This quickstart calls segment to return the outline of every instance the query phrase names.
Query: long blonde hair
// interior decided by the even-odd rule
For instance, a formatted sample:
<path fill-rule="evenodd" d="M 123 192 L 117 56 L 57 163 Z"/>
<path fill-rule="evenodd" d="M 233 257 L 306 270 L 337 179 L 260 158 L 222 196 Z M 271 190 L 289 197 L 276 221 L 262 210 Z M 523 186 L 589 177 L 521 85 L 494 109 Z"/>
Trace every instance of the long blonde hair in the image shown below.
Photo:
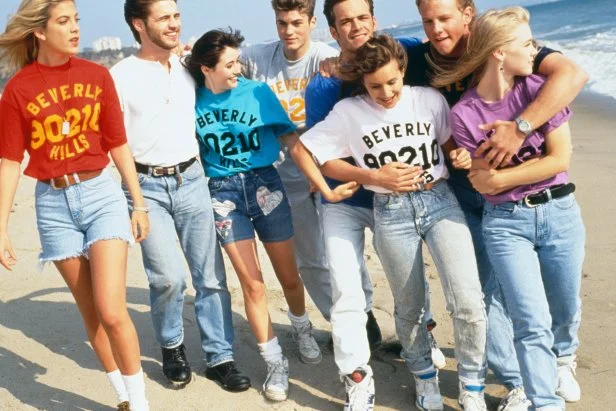
<path fill-rule="evenodd" d="M 22 0 L 16 13 L 11 17 L 6 26 L 4 33 L 0 34 L 0 63 L 6 63 L 10 70 L 17 70 L 32 62 L 38 57 L 39 45 L 34 33 L 38 29 L 42 29 L 46 27 L 49 19 L 51 9 L 61 3 L 68 0 Z"/>
<path fill-rule="evenodd" d="M 477 17 L 471 25 L 469 38 L 466 49 L 456 65 L 448 71 L 434 65 L 435 73 L 431 83 L 436 88 L 444 87 L 457 82 L 472 75 L 469 85 L 471 88 L 477 86 L 485 71 L 487 63 L 493 52 L 511 42 L 515 39 L 513 32 L 522 24 L 529 24 L 530 14 L 525 8 L 517 6 L 489 10 Z"/>

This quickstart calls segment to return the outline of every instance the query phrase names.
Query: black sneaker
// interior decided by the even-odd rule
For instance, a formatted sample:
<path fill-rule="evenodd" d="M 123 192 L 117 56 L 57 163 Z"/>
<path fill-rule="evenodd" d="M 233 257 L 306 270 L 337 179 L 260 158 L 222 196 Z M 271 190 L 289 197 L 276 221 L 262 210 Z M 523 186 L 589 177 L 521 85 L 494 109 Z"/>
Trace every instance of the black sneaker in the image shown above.
<path fill-rule="evenodd" d="M 382 342 L 382 336 L 380 328 L 372 311 L 367 311 L 367 319 L 366 328 L 370 349 L 373 350 L 377 348 Z"/>
<path fill-rule="evenodd" d="M 162 366 L 164 375 L 166 376 L 171 383 L 182 386 L 187 384 L 191 381 L 192 375 L 191 370 L 185 355 L 185 347 L 182 343 L 180 346 L 170 349 L 162 348 L 163 365 Z"/>
<path fill-rule="evenodd" d="M 241 392 L 251 388 L 250 379 L 238 371 L 233 361 L 225 362 L 213 367 L 208 367 L 205 374 L 206 378 L 218 382 L 222 387 L 224 389 L 231 392 Z"/>

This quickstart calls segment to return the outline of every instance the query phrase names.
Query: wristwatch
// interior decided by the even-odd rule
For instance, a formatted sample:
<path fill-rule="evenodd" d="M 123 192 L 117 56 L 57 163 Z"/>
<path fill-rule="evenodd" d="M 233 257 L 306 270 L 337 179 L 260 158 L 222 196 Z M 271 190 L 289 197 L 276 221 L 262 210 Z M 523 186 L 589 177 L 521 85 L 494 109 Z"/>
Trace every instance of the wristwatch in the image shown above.
<path fill-rule="evenodd" d="M 530 135 L 532 131 L 532 128 L 531 123 L 518 117 L 515 120 L 517 126 L 517 130 L 521 132 L 526 137 Z"/>

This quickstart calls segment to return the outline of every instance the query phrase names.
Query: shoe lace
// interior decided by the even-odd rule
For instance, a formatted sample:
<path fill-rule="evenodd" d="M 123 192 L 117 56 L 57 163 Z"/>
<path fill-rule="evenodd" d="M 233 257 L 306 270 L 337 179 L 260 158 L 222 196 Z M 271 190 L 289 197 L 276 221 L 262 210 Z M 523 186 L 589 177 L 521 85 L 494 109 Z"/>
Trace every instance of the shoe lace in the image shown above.
<path fill-rule="evenodd" d="M 530 401 L 526 397 L 525 392 L 522 387 L 516 387 L 510 391 L 504 399 L 502 403 L 503 409 L 507 406 L 526 404 L 530 405 Z"/>
<path fill-rule="evenodd" d="M 305 325 L 300 328 L 296 328 L 293 334 L 293 339 L 299 343 L 301 349 L 319 350 L 318 345 L 312 334 L 312 326 L 309 322 L 309 324 Z"/>
<path fill-rule="evenodd" d="M 366 406 L 369 402 L 371 394 L 368 389 L 368 377 L 364 377 L 362 381 L 358 383 L 353 382 L 348 376 L 346 383 L 348 388 L 347 392 L 349 405 L 350 410 L 365 410 Z"/>
<path fill-rule="evenodd" d="M 283 359 L 279 362 L 273 363 L 268 364 L 268 375 L 266 381 L 266 385 L 280 385 L 285 386 L 288 378 L 288 371 Z"/>
<path fill-rule="evenodd" d="M 429 396 L 427 395 L 440 394 L 440 390 L 438 384 L 438 377 L 433 378 L 425 379 L 416 378 L 416 388 L 418 395 Z"/>
<path fill-rule="evenodd" d="M 171 351 L 171 358 L 174 363 L 184 363 L 186 362 L 185 353 L 185 349 L 183 345 L 181 345 Z"/>
<path fill-rule="evenodd" d="M 463 405 L 464 409 L 472 410 L 485 411 L 486 407 L 485 401 L 480 393 L 476 392 L 467 391 L 463 391 L 461 401 L 460 401 Z"/>

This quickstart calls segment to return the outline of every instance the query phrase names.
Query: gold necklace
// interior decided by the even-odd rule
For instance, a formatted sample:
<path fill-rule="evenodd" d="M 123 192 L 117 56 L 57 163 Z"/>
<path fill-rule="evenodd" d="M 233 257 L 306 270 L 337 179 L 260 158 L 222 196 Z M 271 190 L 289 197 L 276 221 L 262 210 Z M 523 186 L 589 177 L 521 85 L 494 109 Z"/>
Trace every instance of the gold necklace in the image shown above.
<path fill-rule="evenodd" d="M 65 107 L 60 95 L 58 94 L 56 102 L 61 109 L 63 114 L 63 121 L 61 129 L 61 132 L 64 137 L 68 136 L 70 132 L 70 122 L 68 121 Z M 50 91 L 51 87 L 40 67 L 40 64 L 37 60 L 36 63 L 37 69 L 43 80 L 45 84 Z M 67 78 L 67 85 L 70 85 L 71 65 L 71 58 L 69 57 L 68 65 L 69 63 Z"/>

